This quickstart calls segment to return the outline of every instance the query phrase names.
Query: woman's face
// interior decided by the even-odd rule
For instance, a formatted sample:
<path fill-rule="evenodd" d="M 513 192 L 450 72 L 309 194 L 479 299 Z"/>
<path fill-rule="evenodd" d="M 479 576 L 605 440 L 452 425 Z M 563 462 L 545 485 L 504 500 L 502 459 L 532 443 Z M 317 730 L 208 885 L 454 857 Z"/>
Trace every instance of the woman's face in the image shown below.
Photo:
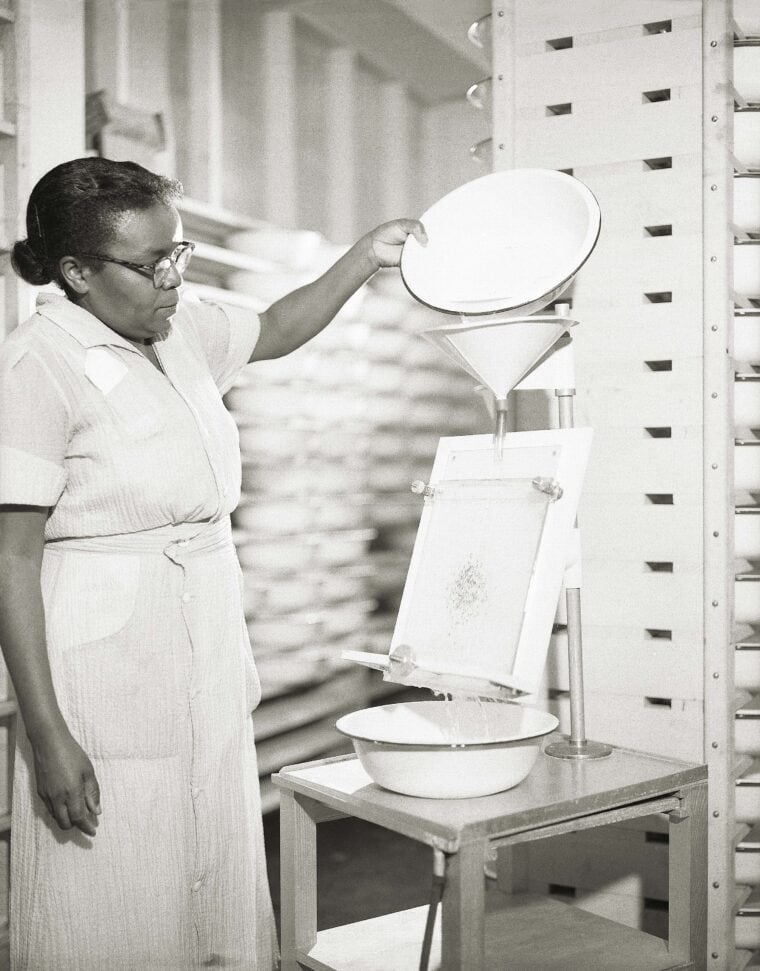
<path fill-rule="evenodd" d="M 131 268 L 104 261 L 91 266 L 84 266 L 81 271 L 87 289 L 77 303 L 92 313 L 113 330 L 130 340 L 140 342 L 165 335 L 171 329 L 171 320 L 178 302 L 178 288 L 183 280 L 174 266 L 163 286 L 156 288 L 150 275 L 144 275 Z M 119 221 L 110 241 L 99 254 L 139 264 L 151 264 L 170 253 L 182 239 L 182 224 L 178 213 L 174 207 L 157 203 L 148 209 L 128 212 Z"/>

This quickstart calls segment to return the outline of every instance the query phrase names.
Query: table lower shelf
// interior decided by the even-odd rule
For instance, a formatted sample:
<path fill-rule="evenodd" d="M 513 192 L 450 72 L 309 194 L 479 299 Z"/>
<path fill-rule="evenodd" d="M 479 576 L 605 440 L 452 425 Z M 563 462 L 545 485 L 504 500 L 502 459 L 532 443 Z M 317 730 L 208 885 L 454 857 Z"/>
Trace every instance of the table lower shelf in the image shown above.
<path fill-rule="evenodd" d="M 492 890 L 487 896 L 485 969 L 492 971 L 650 971 L 692 968 L 691 964 L 674 961 L 664 940 L 646 933 L 614 922 L 555 900 L 527 895 L 508 896 Z M 315 971 L 418 971 L 427 907 L 419 907 L 319 932 L 315 946 L 307 953 L 299 952 L 296 959 L 301 967 Z M 440 908 L 431 950 L 429 971 L 439 971 L 441 964 Z"/>

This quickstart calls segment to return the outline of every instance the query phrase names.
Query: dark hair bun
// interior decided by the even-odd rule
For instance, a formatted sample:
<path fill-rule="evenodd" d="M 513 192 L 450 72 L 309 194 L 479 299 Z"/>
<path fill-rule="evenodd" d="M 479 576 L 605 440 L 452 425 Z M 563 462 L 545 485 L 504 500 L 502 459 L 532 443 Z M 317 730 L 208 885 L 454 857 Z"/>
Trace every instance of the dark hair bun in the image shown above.
<path fill-rule="evenodd" d="M 12 248 L 11 257 L 11 263 L 16 273 L 27 282 L 33 285 L 42 286 L 52 281 L 52 276 L 48 269 L 30 245 L 28 239 L 17 241 Z"/>

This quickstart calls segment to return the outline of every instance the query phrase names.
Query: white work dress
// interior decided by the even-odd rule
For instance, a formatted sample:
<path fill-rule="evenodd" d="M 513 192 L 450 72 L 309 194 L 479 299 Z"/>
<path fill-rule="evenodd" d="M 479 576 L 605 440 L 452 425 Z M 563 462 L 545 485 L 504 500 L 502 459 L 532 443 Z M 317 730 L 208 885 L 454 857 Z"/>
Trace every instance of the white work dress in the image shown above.
<path fill-rule="evenodd" d="M 58 701 L 71 731 L 92 760 L 101 789 L 103 810 L 96 838 L 58 828 L 37 795 L 29 741 L 19 732 L 12 809 L 11 965 L 17 971 L 177 971 L 207 967 L 269 971 L 277 964 L 277 947 L 265 866 L 258 778 L 251 715 L 261 696 L 243 616 L 240 569 L 231 537 L 229 515 L 240 497 L 240 463 L 237 428 L 220 399 L 255 348 L 259 319 L 249 311 L 183 300 L 169 335 L 155 346 L 165 373 L 161 373 L 127 341 L 63 297 L 44 296 L 35 315 L 0 346 L 0 503 L 49 506 L 42 576 L 49 658 Z"/>

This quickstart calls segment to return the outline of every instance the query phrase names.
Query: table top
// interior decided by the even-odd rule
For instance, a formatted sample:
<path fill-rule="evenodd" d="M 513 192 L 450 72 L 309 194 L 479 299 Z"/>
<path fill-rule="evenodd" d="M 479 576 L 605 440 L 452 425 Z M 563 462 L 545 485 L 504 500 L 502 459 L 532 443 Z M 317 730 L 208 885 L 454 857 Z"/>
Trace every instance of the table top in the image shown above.
<path fill-rule="evenodd" d="M 463 799 L 427 799 L 394 793 L 373 783 L 354 754 L 285 767 L 272 778 L 278 787 L 300 793 L 340 812 L 370 821 L 433 845 L 438 841 L 460 842 L 513 834 L 588 816 L 664 796 L 706 781 L 708 767 L 615 747 L 610 756 L 596 760 L 563 760 L 541 753 L 530 775 L 514 789 L 488 796 Z M 560 735 L 549 736 L 547 742 L 562 740 Z"/>

